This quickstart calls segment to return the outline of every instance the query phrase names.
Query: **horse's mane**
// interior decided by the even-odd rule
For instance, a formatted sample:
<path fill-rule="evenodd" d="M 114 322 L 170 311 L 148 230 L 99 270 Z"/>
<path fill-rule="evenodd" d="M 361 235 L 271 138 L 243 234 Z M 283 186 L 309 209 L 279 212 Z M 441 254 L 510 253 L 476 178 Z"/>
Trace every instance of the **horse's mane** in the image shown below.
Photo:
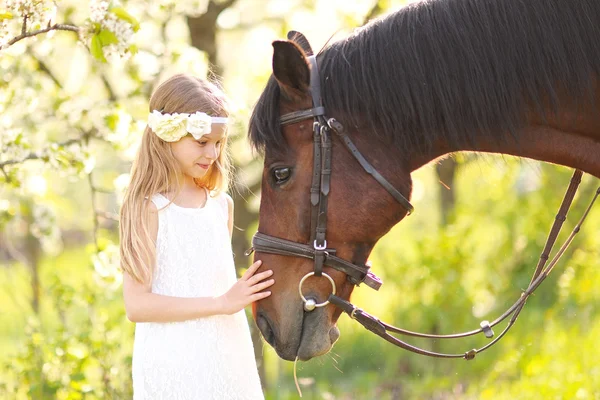
<path fill-rule="evenodd" d="M 323 100 L 328 115 L 335 115 L 348 128 L 369 130 L 383 138 L 406 148 L 426 148 L 441 135 L 456 145 L 475 142 L 480 137 L 500 139 L 526 124 L 527 113 L 531 111 L 543 114 L 547 109 L 556 110 L 560 99 L 576 103 L 577 99 L 594 102 L 594 84 L 600 76 L 600 0 L 430 0 L 413 4 L 360 28 L 347 38 L 332 44 L 321 52 L 319 58 Z M 250 141 L 261 152 L 267 147 L 281 148 L 283 142 L 279 122 L 279 89 L 275 80 L 271 77 L 253 112 L 250 123 Z"/>

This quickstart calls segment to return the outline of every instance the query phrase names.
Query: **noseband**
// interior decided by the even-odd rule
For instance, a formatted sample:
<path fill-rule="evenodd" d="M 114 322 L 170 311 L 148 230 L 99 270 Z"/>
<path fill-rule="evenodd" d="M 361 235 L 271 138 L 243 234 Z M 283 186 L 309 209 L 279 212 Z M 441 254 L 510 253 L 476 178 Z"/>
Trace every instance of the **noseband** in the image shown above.
<path fill-rule="evenodd" d="M 596 199 L 600 194 L 600 187 L 579 222 L 551 261 L 546 265 L 549 255 L 559 233 L 580 182 L 582 173 L 579 169 L 575 171 L 551 230 L 545 246 L 529 286 L 506 312 L 492 322 L 482 321 L 479 329 L 462 333 L 446 335 L 423 334 L 402 329 L 387 324 L 336 295 L 336 285 L 332 278 L 322 271 L 324 264 L 346 274 L 349 281 L 357 286 L 362 283 L 378 291 L 383 282 L 370 271 L 369 265 L 355 264 L 335 256 L 335 249 L 328 248 L 326 237 L 328 194 L 330 190 L 332 147 L 331 132 L 334 132 L 367 173 L 371 176 L 411 214 L 414 209 L 412 204 L 379 173 L 364 157 L 346 134 L 343 125 L 333 118 L 327 118 L 321 98 L 320 81 L 317 64 L 316 56 L 310 56 L 310 89 L 313 107 L 309 109 L 288 113 L 279 118 L 282 126 L 313 119 L 313 151 L 314 159 L 310 193 L 311 211 L 311 236 L 309 244 L 295 242 L 257 232 L 252 239 L 253 247 L 245 253 L 248 257 L 253 251 L 280 255 L 300 257 L 314 260 L 314 270 L 303 277 L 299 284 L 299 292 L 305 311 L 309 312 L 318 307 L 323 307 L 331 303 L 339 308 L 366 328 L 391 343 L 406 350 L 427 356 L 443 358 L 462 358 L 470 360 L 500 340 L 514 324 L 527 299 L 549 274 L 579 231 Z M 391 332 L 409 336 L 436 339 L 462 338 L 482 333 L 488 338 L 494 337 L 493 327 L 510 316 L 511 317 L 506 327 L 494 340 L 480 348 L 457 354 L 437 353 L 411 345 L 389 334 Z M 332 285 L 332 292 L 327 301 L 317 304 L 315 299 L 305 297 L 302 291 L 303 282 L 312 275 L 326 277 Z"/>

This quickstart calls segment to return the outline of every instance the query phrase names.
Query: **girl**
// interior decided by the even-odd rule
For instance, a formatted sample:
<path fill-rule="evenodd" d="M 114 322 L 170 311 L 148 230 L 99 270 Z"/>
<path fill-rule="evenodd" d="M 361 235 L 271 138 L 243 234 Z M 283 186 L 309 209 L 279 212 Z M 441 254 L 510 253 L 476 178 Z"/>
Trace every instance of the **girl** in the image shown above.
<path fill-rule="evenodd" d="M 260 265 L 258 261 L 236 282 L 230 239 L 232 231 L 233 201 L 224 192 L 228 184 L 229 164 L 225 149 L 227 140 L 226 125 L 228 112 L 224 96 L 218 88 L 208 82 L 185 75 L 176 75 L 160 85 L 151 97 L 149 121 L 131 172 L 131 181 L 126 193 L 120 216 L 121 247 L 120 251 L 124 276 L 123 291 L 127 318 L 136 324 L 132 367 L 134 400 L 195 399 L 263 399 L 249 330 L 243 308 L 270 295 L 266 289 L 274 283 L 271 270 L 255 274 Z"/>

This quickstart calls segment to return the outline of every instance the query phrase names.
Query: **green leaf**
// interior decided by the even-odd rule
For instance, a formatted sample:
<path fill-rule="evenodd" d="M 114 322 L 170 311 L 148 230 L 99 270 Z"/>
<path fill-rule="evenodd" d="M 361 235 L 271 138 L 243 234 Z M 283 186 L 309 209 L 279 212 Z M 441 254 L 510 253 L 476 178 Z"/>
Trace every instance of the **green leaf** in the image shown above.
<path fill-rule="evenodd" d="M 110 13 L 111 12 L 117 16 L 118 18 L 123 20 L 131 24 L 134 31 L 135 32 L 139 31 L 140 26 L 138 21 L 132 16 L 122 7 L 117 7 L 110 9 Z"/>
<path fill-rule="evenodd" d="M 92 35 L 90 50 L 93 57 L 103 62 L 106 62 L 106 58 L 104 56 L 102 49 L 102 42 L 98 34 Z"/>
<path fill-rule="evenodd" d="M 64 166 L 69 166 L 71 162 L 71 160 L 66 156 L 62 154 L 57 154 L 56 156 L 55 154 L 55 159 L 61 164 Z"/>
<path fill-rule="evenodd" d="M 113 32 L 109 30 L 104 29 L 100 31 L 100 33 L 96 36 L 98 36 L 101 42 L 102 46 L 106 46 L 112 44 L 118 44 L 118 39 L 116 36 Z"/>
<path fill-rule="evenodd" d="M 116 128 L 119 121 L 119 116 L 116 114 L 109 114 L 111 115 L 107 115 L 104 119 L 107 126 L 111 131 L 114 131 Z"/>
<path fill-rule="evenodd" d="M 0 20 L 6 20 L 13 19 L 13 15 L 11 12 L 7 11 L 0 11 Z"/>
<path fill-rule="evenodd" d="M 72 381 L 76 381 L 78 382 L 83 381 L 86 379 L 85 375 L 81 372 L 77 372 L 73 374 L 72 373 L 70 377 Z"/>

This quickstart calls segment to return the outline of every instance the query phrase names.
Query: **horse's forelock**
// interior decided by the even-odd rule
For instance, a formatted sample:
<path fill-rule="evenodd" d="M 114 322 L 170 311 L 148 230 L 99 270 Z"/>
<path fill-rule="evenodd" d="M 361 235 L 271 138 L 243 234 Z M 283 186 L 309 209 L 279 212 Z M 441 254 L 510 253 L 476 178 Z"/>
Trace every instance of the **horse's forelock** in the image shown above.
<path fill-rule="evenodd" d="M 279 108 L 280 90 L 276 81 L 272 75 L 268 81 L 252 112 L 249 123 L 249 139 L 253 148 L 261 154 L 265 153 L 267 147 L 276 151 L 282 151 L 285 145 L 285 141 L 281 133 Z"/>

